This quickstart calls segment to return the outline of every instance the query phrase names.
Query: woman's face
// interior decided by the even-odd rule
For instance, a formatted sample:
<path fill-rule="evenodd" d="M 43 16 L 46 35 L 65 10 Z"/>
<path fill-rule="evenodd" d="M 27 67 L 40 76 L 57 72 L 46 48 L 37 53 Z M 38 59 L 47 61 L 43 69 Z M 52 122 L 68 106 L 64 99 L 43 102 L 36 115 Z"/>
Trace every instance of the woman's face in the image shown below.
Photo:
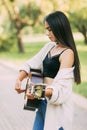
<path fill-rule="evenodd" d="M 45 21 L 44 26 L 45 24 L 46 34 L 49 38 L 51 41 L 56 42 L 57 42 L 57 40 L 52 31 L 48 23 Z"/>

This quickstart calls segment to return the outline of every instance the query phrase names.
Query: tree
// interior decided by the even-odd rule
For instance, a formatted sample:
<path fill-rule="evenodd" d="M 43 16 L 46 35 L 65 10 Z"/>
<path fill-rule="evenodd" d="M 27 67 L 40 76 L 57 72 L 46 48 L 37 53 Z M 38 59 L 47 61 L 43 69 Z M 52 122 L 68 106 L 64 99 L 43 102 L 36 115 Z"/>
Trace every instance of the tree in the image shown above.
<path fill-rule="evenodd" d="M 72 25 L 80 32 L 81 32 L 84 37 L 84 41 L 87 46 L 87 16 L 86 11 L 87 13 L 87 8 L 85 7 L 83 8 L 82 8 L 77 11 L 73 12 L 69 12 L 70 22 L 71 20 Z"/>
<path fill-rule="evenodd" d="M 33 26 L 37 23 L 39 19 L 39 15 L 41 14 L 40 8 L 37 6 L 35 2 L 27 4 L 27 6 L 23 4 L 22 6 L 18 7 L 16 4 L 15 0 L 11 0 L 7 1 L 9 0 L 5 1 L 7 0 L 2 0 L 2 4 L 3 4 L 7 12 L 11 22 L 11 27 L 16 29 L 15 33 L 17 40 L 18 48 L 20 53 L 23 53 L 24 51 L 22 40 L 22 31 L 24 27 L 29 26 Z"/>

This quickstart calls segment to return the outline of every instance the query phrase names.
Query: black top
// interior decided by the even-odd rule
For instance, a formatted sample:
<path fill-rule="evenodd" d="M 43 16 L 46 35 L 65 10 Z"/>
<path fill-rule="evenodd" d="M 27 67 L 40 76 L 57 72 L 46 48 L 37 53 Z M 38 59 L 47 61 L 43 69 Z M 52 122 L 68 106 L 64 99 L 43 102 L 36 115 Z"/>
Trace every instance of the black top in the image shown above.
<path fill-rule="evenodd" d="M 48 52 L 48 53 L 43 61 L 43 77 L 47 77 L 54 78 L 56 75 L 59 69 L 60 65 L 59 58 L 60 56 L 66 49 L 61 52 L 61 53 L 51 57 L 50 54 L 50 52 Z"/>

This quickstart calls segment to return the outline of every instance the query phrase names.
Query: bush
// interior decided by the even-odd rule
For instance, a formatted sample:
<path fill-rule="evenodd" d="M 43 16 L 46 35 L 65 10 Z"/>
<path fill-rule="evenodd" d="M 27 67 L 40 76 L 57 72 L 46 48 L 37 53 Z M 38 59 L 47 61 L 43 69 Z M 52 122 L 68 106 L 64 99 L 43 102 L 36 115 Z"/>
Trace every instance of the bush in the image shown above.
<path fill-rule="evenodd" d="M 7 35 L 9 36 L 5 35 L 1 35 L 0 38 L 0 51 L 9 51 L 13 46 L 16 41 L 15 37 L 12 35 Z"/>

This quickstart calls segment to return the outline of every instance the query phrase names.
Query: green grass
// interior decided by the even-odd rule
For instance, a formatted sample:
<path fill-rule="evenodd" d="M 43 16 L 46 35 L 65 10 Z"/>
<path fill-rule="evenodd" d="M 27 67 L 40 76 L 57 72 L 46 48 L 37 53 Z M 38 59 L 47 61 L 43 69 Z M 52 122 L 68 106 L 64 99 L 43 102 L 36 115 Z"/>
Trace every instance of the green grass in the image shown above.
<path fill-rule="evenodd" d="M 25 52 L 24 54 L 18 53 L 17 47 L 15 47 L 11 50 L 9 51 L 11 52 L 0 52 L 0 59 L 3 59 L 14 62 L 16 64 L 20 65 L 22 64 L 27 60 L 34 55 L 43 47 L 46 42 L 33 42 L 29 43 L 26 43 L 24 44 Z M 86 97 L 87 97 L 87 58 L 86 60 L 87 56 L 87 46 L 82 42 L 84 41 L 76 41 L 76 44 L 80 60 L 81 66 L 81 73 L 82 83 L 79 85 L 74 85 L 73 90 L 73 91 L 82 95 Z"/>
<path fill-rule="evenodd" d="M 2 59 L 6 60 L 11 61 L 17 64 L 22 64 L 31 57 L 35 55 L 44 45 L 46 42 L 32 42 L 30 43 L 26 43 L 24 44 L 24 48 L 25 52 L 23 53 L 18 53 L 18 50 L 16 45 L 14 48 L 13 48 L 8 52 L 0 52 L 0 59 Z"/>
<path fill-rule="evenodd" d="M 87 99 L 87 58 L 86 60 L 87 56 L 87 45 L 84 44 L 83 41 L 77 41 L 76 43 L 79 56 L 81 67 L 81 75 L 82 83 L 79 85 L 74 85 L 73 90 L 75 92 L 81 94 L 81 95 L 86 97 Z"/>
<path fill-rule="evenodd" d="M 77 93 L 87 98 L 87 80 L 86 82 L 82 81 L 83 82 L 79 85 L 74 85 L 73 90 L 73 92 Z"/>

